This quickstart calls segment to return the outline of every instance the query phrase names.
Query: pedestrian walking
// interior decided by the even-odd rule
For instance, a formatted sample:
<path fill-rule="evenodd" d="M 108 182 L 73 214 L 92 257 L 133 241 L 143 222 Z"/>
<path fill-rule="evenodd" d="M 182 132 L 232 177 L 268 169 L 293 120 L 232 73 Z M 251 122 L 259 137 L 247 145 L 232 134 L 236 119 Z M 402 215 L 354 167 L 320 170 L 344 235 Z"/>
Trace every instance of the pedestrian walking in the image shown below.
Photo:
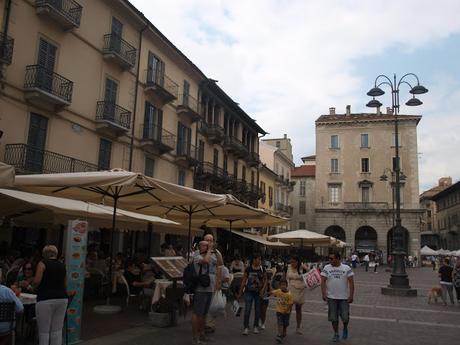
<path fill-rule="evenodd" d="M 351 255 L 352 267 L 354 270 L 357 266 L 358 260 L 358 255 L 355 253 L 354 253 Z"/>
<path fill-rule="evenodd" d="M 363 259 L 365 266 L 365 271 L 368 272 L 370 259 L 368 254 L 366 253 Z"/>
<path fill-rule="evenodd" d="M 198 283 L 193 297 L 192 320 L 193 344 L 198 345 L 209 339 L 205 334 L 205 322 L 209 309 L 212 300 L 213 292 L 221 288 L 220 275 L 216 274 L 218 265 L 221 264 L 214 248 L 214 244 L 206 241 L 201 241 L 198 245 L 198 251 L 195 252 L 192 258 L 194 269 L 198 276 Z"/>
<path fill-rule="evenodd" d="M 433 271 L 435 271 L 436 267 L 436 260 L 435 256 L 431 256 L 431 257 L 430 259 Z"/>
<path fill-rule="evenodd" d="M 452 304 L 454 304 L 453 291 L 453 285 L 452 281 L 453 273 L 453 269 L 449 264 L 449 259 L 445 258 L 442 265 L 439 269 L 438 273 L 440 278 L 440 283 L 442 290 L 442 298 L 444 306 L 447 306 L 447 294 L 449 294 L 449 297 Z"/>
<path fill-rule="evenodd" d="M 456 292 L 457 304 L 460 308 L 460 260 L 458 257 L 456 263 L 456 264 L 453 270 L 452 275 L 453 284 Z"/>
<path fill-rule="evenodd" d="M 321 274 L 321 288 L 323 300 L 328 302 L 328 319 L 332 324 L 334 334 L 332 340 L 334 342 L 339 342 L 339 315 L 343 323 L 343 328 L 342 339 L 347 339 L 349 334 L 348 332 L 349 316 L 349 304 L 353 303 L 354 289 L 354 274 L 350 266 L 342 264 L 340 260 L 341 258 L 339 252 L 335 252 L 329 255 L 329 264 L 325 266 Z"/>
<path fill-rule="evenodd" d="M 245 271 L 238 296 L 238 300 L 244 295 L 245 306 L 244 315 L 244 326 L 243 335 L 249 335 L 249 324 L 252 305 L 254 303 L 254 314 L 253 333 L 258 335 L 259 331 L 261 299 L 261 294 L 265 288 L 266 280 L 266 276 L 265 271 L 261 264 L 261 256 L 259 253 L 255 253 L 249 265 Z"/>
<path fill-rule="evenodd" d="M 374 273 L 378 273 L 377 270 L 377 269 L 379 265 L 379 258 L 378 254 L 375 254 L 373 258 L 374 272 Z"/>
<path fill-rule="evenodd" d="M 271 295 L 277 299 L 276 302 L 277 329 L 278 331 L 276 339 L 277 343 L 281 344 L 283 340 L 286 336 L 287 328 L 289 325 L 290 314 L 292 309 L 293 302 L 293 298 L 292 294 L 288 289 L 288 281 L 285 279 L 280 279 L 280 289 L 272 290 Z"/>
<path fill-rule="evenodd" d="M 302 335 L 301 325 L 302 321 L 302 305 L 304 304 L 306 287 L 302 274 L 307 272 L 308 267 L 302 264 L 298 256 L 291 257 L 290 263 L 287 269 L 286 276 L 288 283 L 288 288 L 292 295 L 296 313 L 296 334 Z"/>

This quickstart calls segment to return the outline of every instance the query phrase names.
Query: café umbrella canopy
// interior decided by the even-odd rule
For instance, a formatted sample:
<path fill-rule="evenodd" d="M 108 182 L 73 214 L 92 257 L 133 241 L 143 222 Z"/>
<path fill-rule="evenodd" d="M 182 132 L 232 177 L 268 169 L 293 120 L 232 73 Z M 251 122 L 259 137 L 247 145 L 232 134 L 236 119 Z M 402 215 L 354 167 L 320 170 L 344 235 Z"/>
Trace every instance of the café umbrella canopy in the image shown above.
<path fill-rule="evenodd" d="M 279 241 L 268 241 L 266 237 L 258 235 L 243 232 L 243 231 L 236 230 L 233 233 L 239 236 L 250 240 L 259 243 L 268 247 L 289 247 L 289 244 L 284 243 Z"/>
<path fill-rule="evenodd" d="M 274 235 L 267 237 L 271 240 L 279 240 L 285 243 L 290 244 L 297 246 L 313 245 L 318 246 L 331 245 L 335 242 L 334 238 L 314 232 L 306 230 L 294 230 Z"/>
<path fill-rule="evenodd" d="M 429 247 L 425 245 L 420 251 L 420 254 L 424 256 L 435 256 L 439 254 L 436 251 Z"/>
<path fill-rule="evenodd" d="M 78 217 L 91 220 L 91 224 L 100 227 L 105 227 L 110 226 L 113 212 L 113 207 L 94 204 L 76 200 L 42 195 L 15 190 L 7 189 L 0 189 L 0 216 L 7 217 L 16 224 L 41 224 L 52 224 L 65 222 L 71 217 Z M 150 216 L 120 209 L 117 210 L 117 226 L 118 230 L 126 229 L 133 230 L 145 230 L 148 222 L 172 227 L 180 225 L 179 223 L 166 219 L 155 216 Z"/>

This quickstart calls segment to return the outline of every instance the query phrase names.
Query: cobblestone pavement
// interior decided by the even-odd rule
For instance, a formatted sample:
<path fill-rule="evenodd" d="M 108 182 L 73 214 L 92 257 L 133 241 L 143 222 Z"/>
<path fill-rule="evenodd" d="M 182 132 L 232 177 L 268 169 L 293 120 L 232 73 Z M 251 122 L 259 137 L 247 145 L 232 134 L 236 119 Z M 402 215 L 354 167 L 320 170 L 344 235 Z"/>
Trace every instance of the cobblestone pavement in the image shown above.
<path fill-rule="evenodd" d="M 413 287 L 418 290 L 418 297 L 403 297 L 385 296 L 380 293 L 380 288 L 388 283 L 390 274 L 382 270 L 376 274 L 358 269 L 355 276 L 356 286 L 355 300 L 351 308 L 350 338 L 340 343 L 351 345 L 362 344 L 370 345 L 391 344 L 454 344 L 460 342 L 460 309 L 457 305 L 444 307 L 441 303 L 429 305 L 427 299 L 429 289 L 438 285 L 437 273 L 427 268 L 407 270 Z M 149 344 L 170 345 L 185 345 L 191 343 L 191 328 L 189 320 L 181 319 L 177 327 L 160 329 L 152 328 L 146 324 L 141 327 L 134 328 L 105 337 L 94 339 L 83 344 L 139 345 Z M 331 344 L 331 327 L 327 320 L 327 309 L 325 304 L 320 298 L 320 290 L 316 290 L 307 292 L 307 298 L 303 310 L 303 335 L 295 335 L 295 314 L 291 314 L 291 324 L 284 344 Z M 242 318 L 231 315 L 218 321 L 215 336 L 216 344 L 234 345 L 249 344 L 275 344 L 276 327 L 274 311 L 270 306 L 266 329 L 260 334 L 241 335 L 242 327 Z"/>

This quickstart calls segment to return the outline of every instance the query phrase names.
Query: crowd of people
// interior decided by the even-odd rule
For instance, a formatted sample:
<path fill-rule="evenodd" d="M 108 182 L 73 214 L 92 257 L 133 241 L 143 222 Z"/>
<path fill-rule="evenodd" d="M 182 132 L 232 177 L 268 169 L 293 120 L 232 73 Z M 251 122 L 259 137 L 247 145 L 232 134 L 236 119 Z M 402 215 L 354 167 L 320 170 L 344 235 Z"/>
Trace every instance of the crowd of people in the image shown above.
<path fill-rule="evenodd" d="M 213 340 L 210 334 L 215 332 L 215 322 L 208 322 L 214 318 L 209 312 L 214 298 L 220 290 L 225 291 L 228 300 L 234 304 L 242 303 L 244 307 L 242 335 L 257 334 L 264 330 L 269 300 L 272 295 L 276 301 L 276 308 L 277 330 L 276 341 L 281 344 L 286 336 L 286 330 L 289 325 L 291 311 L 295 309 L 295 317 L 296 334 L 302 334 L 302 309 L 305 299 L 306 286 L 303 275 L 311 269 L 317 270 L 321 266 L 321 287 L 323 299 L 328 302 L 329 313 L 328 318 L 334 330 L 333 341 L 339 341 L 338 323 L 340 318 L 343 322 L 342 339 L 348 338 L 349 304 L 353 302 L 354 287 L 353 278 L 353 272 L 349 265 L 343 265 L 340 253 L 334 253 L 328 256 L 328 264 L 319 263 L 310 266 L 302 262 L 298 256 L 293 256 L 288 260 L 277 257 L 272 257 L 264 259 L 260 253 L 254 252 L 247 261 L 236 255 L 232 259 L 224 258 L 217 248 L 212 234 L 207 234 L 198 244 L 191 258 L 191 263 L 196 274 L 196 287 L 193 294 L 192 311 L 192 330 L 193 344 L 202 344 Z M 251 313 L 254 317 L 251 323 Z"/>

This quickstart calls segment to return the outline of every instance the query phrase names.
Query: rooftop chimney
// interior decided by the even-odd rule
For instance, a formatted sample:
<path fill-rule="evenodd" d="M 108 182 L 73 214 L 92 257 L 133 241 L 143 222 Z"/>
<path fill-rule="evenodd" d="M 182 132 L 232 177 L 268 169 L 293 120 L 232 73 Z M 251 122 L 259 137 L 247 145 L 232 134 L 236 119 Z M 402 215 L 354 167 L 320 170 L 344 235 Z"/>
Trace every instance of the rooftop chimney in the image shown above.
<path fill-rule="evenodd" d="M 346 114 L 347 116 L 351 115 L 351 105 L 347 105 L 346 108 Z"/>
<path fill-rule="evenodd" d="M 330 107 L 329 110 L 329 115 L 335 115 L 336 114 L 335 111 L 335 107 Z"/>
<path fill-rule="evenodd" d="M 284 139 L 287 139 L 287 134 L 284 134 Z"/>
<path fill-rule="evenodd" d="M 381 108 L 379 105 L 376 109 L 376 113 L 377 115 L 381 115 Z"/>
<path fill-rule="evenodd" d="M 387 107 L 386 110 L 387 115 L 393 115 L 393 111 L 391 107 Z"/>

